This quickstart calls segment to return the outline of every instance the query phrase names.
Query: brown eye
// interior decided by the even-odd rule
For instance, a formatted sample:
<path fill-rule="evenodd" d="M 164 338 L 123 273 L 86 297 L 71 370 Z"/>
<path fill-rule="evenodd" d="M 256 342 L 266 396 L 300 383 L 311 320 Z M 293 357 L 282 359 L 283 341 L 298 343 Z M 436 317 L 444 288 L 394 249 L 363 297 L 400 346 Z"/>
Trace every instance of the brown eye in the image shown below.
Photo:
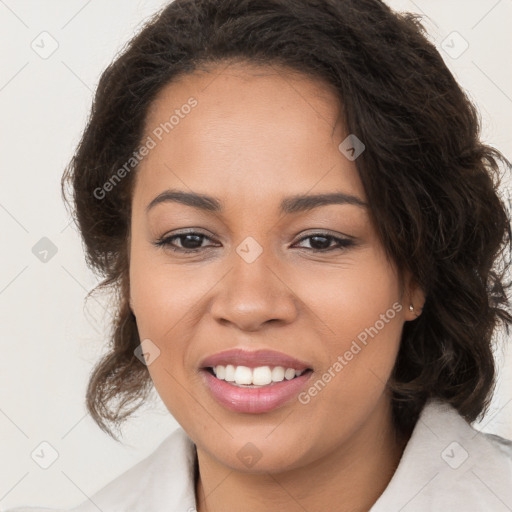
<path fill-rule="evenodd" d="M 185 253 L 190 253 L 199 252 L 203 249 L 207 249 L 213 246 L 203 246 L 202 243 L 206 240 L 213 240 L 204 234 L 197 232 L 187 232 L 163 237 L 156 242 L 155 246 L 168 248 L 174 251 Z M 354 245 L 353 241 L 347 238 L 341 238 L 325 233 L 315 233 L 299 239 L 299 243 L 309 239 L 311 248 L 303 247 L 313 252 L 329 252 L 335 250 L 341 250 Z M 179 246 L 176 245 L 176 240 L 179 240 Z"/>
<path fill-rule="evenodd" d="M 309 235 L 299 240 L 299 242 L 306 240 L 310 240 L 311 252 L 328 252 L 332 250 L 337 250 L 346 248 L 355 244 L 351 239 L 336 237 L 326 233 L 314 233 L 316 234 Z M 335 242 L 335 246 L 331 246 L 333 241 Z"/>
<path fill-rule="evenodd" d="M 155 246 L 168 248 L 174 251 L 182 252 L 186 253 L 191 252 L 197 252 L 208 247 L 202 247 L 202 243 L 205 239 L 212 240 L 202 233 L 194 232 L 189 232 L 187 233 L 175 234 L 175 235 L 164 237 L 155 242 Z M 179 240 L 180 247 L 175 245 L 175 240 Z"/>

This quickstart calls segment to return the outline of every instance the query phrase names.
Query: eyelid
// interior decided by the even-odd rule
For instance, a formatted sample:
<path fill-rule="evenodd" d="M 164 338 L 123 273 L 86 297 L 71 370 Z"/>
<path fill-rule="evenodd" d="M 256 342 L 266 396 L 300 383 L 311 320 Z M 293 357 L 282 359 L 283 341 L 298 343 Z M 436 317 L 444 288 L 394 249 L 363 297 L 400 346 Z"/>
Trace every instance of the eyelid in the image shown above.
<path fill-rule="evenodd" d="M 206 233 L 200 229 L 194 228 L 183 228 L 186 230 L 180 230 L 176 232 L 167 233 L 159 237 L 154 243 L 156 245 L 165 245 L 165 242 L 170 239 L 175 239 L 181 236 L 190 235 L 200 235 L 207 239 L 211 241 L 215 241 L 215 238 L 211 235 Z"/>
<path fill-rule="evenodd" d="M 207 234 L 198 228 L 184 228 L 184 230 L 180 230 L 177 232 L 167 233 L 158 238 L 156 241 L 152 242 L 153 245 L 160 249 L 168 249 L 177 254 L 196 254 L 215 247 L 211 245 L 194 249 L 186 249 L 175 246 L 171 244 L 171 240 L 173 241 L 187 235 L 198 235 L 204 237 L 203 241 L 201 243 L 205 240 L 209 240 L 213 242 L 217 243 L 214 237 Z"/>
<path fill-rule="evenodd" d="M 314 253 L 326 253 L 337 250 L 341 251 L 357 244 L 354 237 L 332 232 L 323 228 L 313 228 L 303 233 L 301 237 L 293 242 L 292 246 L 302 242 L 313 237 L 323 237 L 335 242 L 335 246 L 322 249 L 304 248 L 308 251 Z M 179 239 L 181 236 L 192 235 L 200 235 L 205 240 L 215 241 L 215 239 L 196 228 L 189 228 L 185 230 L 170 234 L 166 234 L 161 237 L 153 244 L 159 248 L 167 248 L 176 253 L 189 254 L 196 254 L 215 247 L 211 245 L 203 247 L 199 247 L 194 249 L 188 249 L 177 247 L 171 244 L 171 240 Z"/>
<path fill-rule="evenodd" d="M 312 228 L 307 230 L 301 234 L 301 238 L 299 240 L 305 237 L 317 235 L 321 235 L 330 236 L 334 238 L 338 238 L 355 239 L 355 237 L 341 233 L 337 232 L 324 228 Z"/>
<path fill-rule="evenodd" d="M 331 240 L 335 242 L 335 245 L 326 249 L 306 249 L 314 253 L 326 253 L 330 251 L 338 250 L 342 250 L 352 246 L 355 246 L 356 244 L 354 237 L 343 235 L 336 234 L 332 234 L 328 231 L 314 231 L 304 235 L 295 242 L 294 241 L 293 245 L 300 243 L 305 240 L 310 239 L 316 236 L 326 238 Z"/>
<path fill-rule="evenodd" d="M 294 243 L 301 241 L 305 238 L 316 235 L 323 235 L 330 236 L 334 238 L 345 238 L 350 240 L 355 238 L 349 235 L 343 234 L 336 232 L 331 231 L 325 228 L 312 228 L 301 235 Z M 193 234 L 199 234 L 204 236 L 210 239 L 214 239 L 216 235 L 214 237 L 212 234 L 206 233 L 199 228 L 186 228 L 177 232 L 167 233 L 163 235 L 158 238 L 159 241 L 167 239 L 172 237 L 176 237 L 180 235 Z"/>
<path fill-rule="evenodd" d="M 209 239 L 220 238 L 208 231 L 200 228 L 183 228 L 182 230 L 174 231 L 167 233 L 159 237 L 159 240 L 164 240 L 168 238 L 180 236 L 180 235 L 195 234 L 202 235 Z"/>

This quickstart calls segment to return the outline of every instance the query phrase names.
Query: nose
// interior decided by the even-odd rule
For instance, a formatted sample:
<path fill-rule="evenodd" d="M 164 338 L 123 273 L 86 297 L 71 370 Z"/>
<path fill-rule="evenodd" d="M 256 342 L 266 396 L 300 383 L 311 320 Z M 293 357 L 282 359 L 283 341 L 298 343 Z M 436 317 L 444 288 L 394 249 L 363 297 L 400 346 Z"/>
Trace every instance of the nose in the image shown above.
<path fill-rule="evenodd" d="M 232 324 L 244 331 L 256 331 L 262 329 L 267 324 L 279 322 L 284 325 L 293 322 L 297 315 L 299 301 L 283 272 L 279 272 L 280 265 L 273 264 L 268 252 L 264 250 L 254 261 L 248 262 L 235 251 L 230 262 L 231 268 L 226 275 L 219 283 L 210 311 L 215 320 L 224 324 Z"/>

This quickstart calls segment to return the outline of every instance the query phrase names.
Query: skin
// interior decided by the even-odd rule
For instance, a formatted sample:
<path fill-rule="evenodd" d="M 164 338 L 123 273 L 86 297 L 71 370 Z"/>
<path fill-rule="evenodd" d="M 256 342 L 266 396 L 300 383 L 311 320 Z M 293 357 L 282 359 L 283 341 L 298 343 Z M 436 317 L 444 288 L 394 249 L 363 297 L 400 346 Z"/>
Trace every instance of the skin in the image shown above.
<path fill-rule="evenodd" d="M 304 212 L 283 215 L 277 210 L 282 199 L 291 195 L 343 192 L 367 201 L 355 164 L 337 149 L 348 133 L 339 119 L 340 103 L 328 83 L 278 68 L 233 63 L 227 66 L 188 74 L 162 89 L 147 115 L 144 139 L 193 95 L 199 104 L 153 148 L 140 164 L 133 189 L 130 246 L 130 299 L 141 339 L 150 339 L 161 352 L 147 368 L 164 404 L 196 444 L 199 466 L 196 493 L 198 511 L 239 511 L 242 502 L 245 512 L 266 510 L 297 511 L 367 511 L 389 483 L 407 441 L 394 432 L 387 384 L 396 358 L 404 322 L 415 319 L 424 302 L 424 295 L 407 274 L 401 283 L 396 267 L 387 259 L 366 208 L 349 204 L 326 205 Z M 227 410 L 213 398 L 199 376 L 199 363 L 205 356 L 236 347 L 277 350 L 308 362 L 313 369 L 309 383 L 315 383 L 348 349 L 359 334 L 378 320 L 396 302 L 403 307 L 307 405 L 295 398 L 267 414 L 245 414 Z M 162 202 L 146 212 L 147 205 L 160 193 L 171 188 L 215 196 L 223 203 L 223 213 L 206 212 L 177 202 Z M 207 235 L 192 246 L 189 238 L 174 238 L 174 247 L 201 247 L 198 253 L 184 254 L 153 245 L 160 237 L 174 235 L 186 227 Z M 303 237 L 328 230 L 328 234 L 355 241 L 352 246 L 314 253 L 315 241 Z M 235 249 L 250 235 L 264 251 L 251 264 L 241 258 Z M 262 457 L 249 469 L 236 454 L 250 441 Z M 336 241 L 321 239 L 325 247 L 336 247 Z"/>

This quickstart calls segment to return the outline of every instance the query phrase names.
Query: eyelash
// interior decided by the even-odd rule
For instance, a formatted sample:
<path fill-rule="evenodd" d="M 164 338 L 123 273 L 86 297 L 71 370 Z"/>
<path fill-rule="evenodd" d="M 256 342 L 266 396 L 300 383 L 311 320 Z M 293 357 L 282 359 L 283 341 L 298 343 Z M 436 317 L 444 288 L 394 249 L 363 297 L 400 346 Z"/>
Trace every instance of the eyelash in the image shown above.
<path fill-rule="evenodd" d="M 318 232 L 306 236 L 298 240 L 296 243 L 299 243 L 310 238 L 318 237 L 325 238 L 338 243 L 338 247 L 335 246 L 324 249 L 306 249 L 314 253 L 322 253 L 329 252 L 333 250 L 342 250 L 355 245 L 355 242 L 349 239 L 337 237 L 326 233 Z M 194 249 L 186 249 L 177 247 L 172 245 L 171 242 L 175 239 L 191 235 L 197 235 L 206 239 L 210 239 L 207 235 L 197 232 L 188 232 L 165 237 L 163 237 L 157 240 L 154 244 L 155 246 L 168 248 L 175 252 L 186 253 L 196 253 L 208 247 L 202 247 Z"/>

